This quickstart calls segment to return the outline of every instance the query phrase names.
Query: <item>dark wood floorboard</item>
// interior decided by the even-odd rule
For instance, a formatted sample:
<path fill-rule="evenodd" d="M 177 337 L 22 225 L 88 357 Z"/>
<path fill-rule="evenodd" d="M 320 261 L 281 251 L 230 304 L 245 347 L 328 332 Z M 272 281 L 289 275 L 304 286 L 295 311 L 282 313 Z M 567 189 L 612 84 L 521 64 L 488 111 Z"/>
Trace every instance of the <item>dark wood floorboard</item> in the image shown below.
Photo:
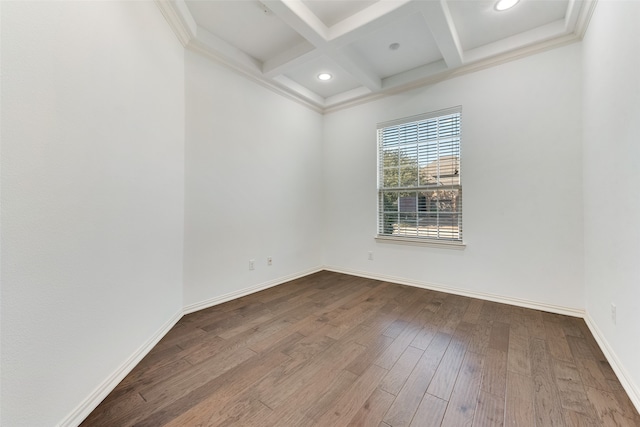
<path fill-rule="evenodd" d="M 185 316 L 178 323 L 88 417 L 81 426 L 258 426 L 262 427 L 347 426 L 419 427 L 442 426 L 640 426 L 640 417 L 582 319 L 324 271 Z"/>

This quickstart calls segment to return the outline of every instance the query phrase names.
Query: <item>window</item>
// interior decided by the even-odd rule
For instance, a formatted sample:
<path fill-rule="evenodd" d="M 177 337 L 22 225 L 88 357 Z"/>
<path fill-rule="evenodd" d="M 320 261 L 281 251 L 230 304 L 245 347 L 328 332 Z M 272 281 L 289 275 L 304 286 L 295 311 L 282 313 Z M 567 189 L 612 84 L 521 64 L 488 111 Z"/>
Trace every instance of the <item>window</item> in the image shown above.
<path fill-rule="evenodd" d="M 460 143 L 461 107 L 450 109 L 380 124 L 378 126 L 378 236 L 401 239 L 411 238 L 417 241 L 436 241 L 454 243 L 462 243 L 462 190 L 460 178 Z"/>

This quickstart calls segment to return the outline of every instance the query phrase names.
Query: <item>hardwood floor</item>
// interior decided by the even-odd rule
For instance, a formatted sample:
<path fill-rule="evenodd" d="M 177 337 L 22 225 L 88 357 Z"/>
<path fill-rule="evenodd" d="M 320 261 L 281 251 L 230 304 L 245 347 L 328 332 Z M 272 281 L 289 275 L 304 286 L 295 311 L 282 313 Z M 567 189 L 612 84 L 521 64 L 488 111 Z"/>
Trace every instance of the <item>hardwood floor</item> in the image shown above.
<path fill-rule="evenodd" d="M 640 418 L 582 319 L 565 316 L 329 272 L 322 272 L 252 295 L 185 316 L 93 412 L 82 426 L 381 426 L 640 426 Z"/>

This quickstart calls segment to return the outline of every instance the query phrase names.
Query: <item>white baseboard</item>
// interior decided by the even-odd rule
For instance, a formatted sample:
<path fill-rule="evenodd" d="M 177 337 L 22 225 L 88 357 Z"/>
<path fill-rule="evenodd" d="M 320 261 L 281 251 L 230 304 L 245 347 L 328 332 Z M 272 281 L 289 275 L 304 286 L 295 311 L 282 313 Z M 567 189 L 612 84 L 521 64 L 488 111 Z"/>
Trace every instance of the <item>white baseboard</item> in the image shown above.
<path fill-rule="evenodd" d="M 182 317 L 182 312 L 178 311 L 166 322 L 158 329 L 154 335 L 150 338 L 140 347 L 114 372 L 101 384 L 82 402 L 57 425 L 60 427 L 75 427 L 81 424 L 84 420 L 104 399 L 133 369 L 153 348 Z"/>
<path fill-rule="evenodd" d="M 640 412 L 640 388 L 635 384 L 604 336 L 593 320 L 585 310 L 554 305 L 540 302 L 463 290 L 443 285 L 414 281 L 390 276 L 369 273 L 334 267 L 325 266 L 325 270 L 383 281 L 465 296 L 539 310 L 576 317 L 583 318 L 611 366 L 636 409 Z"/>
<path fill-rule="evenodd" d="M 311 269 L 280 278 L 199 302 L 185 306 L 182 312 L 178 312 L 170 319 L 144 344 L 67 416 L 57 425 L 61 427 L 77 427 L 149 352 L 184 315 L 254 293 L 324 270 L 394 283 L 475 298 L 576 317 L 580 317 L 584 319 L 634 405 L 640 412 L 640 391 L 630 378 L 627 372 L 597 326 L 585 310 L 553 305 L 540 302 L 464 290 L 444 285 L 416 281 L 390 276 L 382 275 L 328 266 Z"/>
<path fill-rule="evenodd" d="M 184 307 L 183 314 L 188 314 L 217 305 L 248 295 L 297 279 L 323 270 L 322 266 L 311 269 L 275 279 L 270 281 L 229 293 L 192 304 L 188 305 Z"/>
<path fill-rule="evenodd" d="M 583 318 L 586 312 L 582 309 L 559 306 L 541 302 L 522 299 L 466 290 L 444 285 L 417 281 L 385 275 L 376 274 L 329 266 L 325 266 L 325 270 L 388 282 L 442 292 L 480 299 L 517 306 L 571 316 Z"/>
<path fill-rule="evenodd" d="M 636 409 L 640 412 L 640 388 L 633 381 L 625 368 L 597 325 L 587 312 L 584 318 L 587 325 L 602 351 L 618 378 L 620 382 Z"/>
<path fill-rule="evenodd" d="M 104 399 L 133 369 L 173 327 L 184 315 L 238 298 L 306 276 L 324 270 L 320 267 L 317 267 L 247 288 L 186 306 L 165 323 L 154 335 L 135 352 L 113 373 L 101 384 L 81 403 L 56 426 L 61 427 L 75 427 L 81 424 L 84 420 Z"/>

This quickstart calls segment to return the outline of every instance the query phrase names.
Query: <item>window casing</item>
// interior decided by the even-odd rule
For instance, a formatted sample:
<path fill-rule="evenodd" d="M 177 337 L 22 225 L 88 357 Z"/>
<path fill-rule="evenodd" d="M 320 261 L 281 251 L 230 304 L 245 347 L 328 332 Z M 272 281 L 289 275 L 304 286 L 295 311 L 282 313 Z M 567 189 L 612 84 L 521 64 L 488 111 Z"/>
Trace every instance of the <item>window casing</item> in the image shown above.
<path fill-rule="evenodd" d="M 383 237 L 454 243 L 462 243 L 462 193 L 460 163 L 461 107 L 421 115 L 379 124 L 377 133 L 378 137 L 378 236 Z"/>

